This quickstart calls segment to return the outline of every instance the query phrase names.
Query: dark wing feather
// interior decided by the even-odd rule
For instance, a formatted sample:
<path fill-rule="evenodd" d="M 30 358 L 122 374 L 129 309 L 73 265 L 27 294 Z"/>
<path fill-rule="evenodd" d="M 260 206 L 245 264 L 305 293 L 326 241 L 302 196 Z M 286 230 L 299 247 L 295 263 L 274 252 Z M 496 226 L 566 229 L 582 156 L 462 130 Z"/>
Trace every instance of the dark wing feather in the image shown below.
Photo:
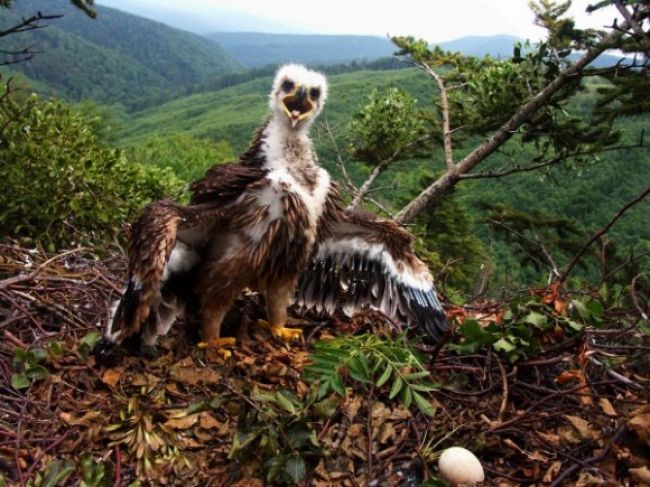
<path fill-rule="evenodd" d="M 378 309 L 395 321 L 417 324 L 429 335 L 438 339 L 446 332 L 448 325 L 443 309 L 438 299 L 432 277 L 425 264 L 416 257 L 411 248 L 413 236 L 395 223 L 368 213 L 346 210 L 332 228 L 330 235 L 320 243 L 315 257 L 301 277 L 297 295 L 297 303 L 304 308 L 331 313 L 338 308 L 350 316 L 368 309 Z"/>
<path fill-rule="evenodd" d="M 203 178 L 193 183 L 190 187 L 192 194 L 190 205 L 206 203 L 214 203 L 218 202 L 223 205 L 231 203 L 239 197 L 244 189 L 248 188 L 262 180 L 268 171 L 258 167 L 246 166 L 239 164 L 225 164 L 215 166 L 209 169 Z"/>
<path fill-rule="evenodd" d="M 139 332 L 144 322 L 149 319 L 152 313 L 156 313 L 160 298 L 160 289 L 165 277 L 167 264 L 177 243 L 178 230 L 198 225 L 199 221 L 209 216 L 213 218 L 217 212 L 212 208 L 188 208 L 167 200 L 161 200 L 147 206 L 140 217 L 133 226 L 128 248 L 128 282 L 127 287 L 114 313 L 113 320 L 105 336 L 111 341 L 119 343 L 125 339 Z"/>
<path fill-rule="evenodd" d="M 115 311 L 112 322 L 106 334 L 107 340 L 120 343 L 125 339 L 140 332 L 144 323 L 151 319 L 157 320 L 161 297 L 161 289 L 171 274 L 190 271 L 202 258 L 203 250 L 212 232 L 217 231 L 219 226 L 226 226 L 232 213 L 232 206 L 243 192 L 261 181 L 266 173 L 264 169 L 247 167 L 238 164 L 218 165 L 208 170 L 204 178 L 194 183 L 191 188 L 193 195 L 190 205 L 184 206 L 164 199 L 147 206 L 138 220 L 133 226 L 128 248 L 128 282 L 127 287 Z M 176 257 L 169 261 L 175 251 Z"/>

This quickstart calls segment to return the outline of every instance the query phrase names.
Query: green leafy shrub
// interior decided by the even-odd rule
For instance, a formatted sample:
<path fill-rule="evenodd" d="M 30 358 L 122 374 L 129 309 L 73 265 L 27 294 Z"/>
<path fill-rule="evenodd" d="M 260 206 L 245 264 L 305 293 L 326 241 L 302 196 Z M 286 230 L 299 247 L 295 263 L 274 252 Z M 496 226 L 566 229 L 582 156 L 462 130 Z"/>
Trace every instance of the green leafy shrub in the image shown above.
<path fill-rule="evenodd" d="M 154 135 L 145 142 L 135 146 L 129 154 L 131 159 L 144 165 L 158 167 L 162 169 L 170 168 L 180 179 L 186 182 L 190 182 L 204 175 L 207 169 L 218 163 L 234 160 L 235 156 L 232 147 L 225 141 L 216 142 L 206 139 L 200 139 L 184 133 L 174 133 L 165 135 Z"/>
<path fill-rule="evenodd" d="M 4 189 L 0 194 L 0 235 L 43 245 L 50 250 L 113 238 L 118 233 L 123 222 L 134 218 L 143 205 L 150 201 L 179 191 L 183 184 L 170 170 L 132 163 L 118 150 L 102 144 L 92 128 L 94 122 L 63 102 L 55 100 L 42 101 L 35 95 L 16 103 L 10 95 L 0 99 L 0 170 Z"/>
<path fill-rule="evenodd" d="M 371 93 L 366 104 L 354 116 L 348 127 L 351 139 L 351 152 L 354 157 L 371 165 L 385 164 L 398 158 L 402 159 L 409 156 L 412 152 L 414 142 L 425 133 L 425 124 L 423 119 L 418 116 L 419 112 L 416 99 L 408 93 L 392 86 L 384 95 L 375 90 Z"/>
<path fill-rule="evenodd" d="M 312 386 L 303 400 L 290 390 L 280 389 L 273 391 L 264 391 L 253 388 L 250 392 L 250 403 L 257 405 L 253 407 L 246 403 L 242 404 L 237 424 L 228 458 L 237 461 L 254 458 L 262 462 L 266 485 L 296 485 L 304 481 L 307 471 L 306 459 L 312 458 L 319 453 L 320 446 L 316 432 L 312 427 L 315 412 L 322 419 L 321 412 L 332 415 L 334 411 L 326 412 L 327 404 L 315 402 L 317 398 L 317 388 Z"/>
<path fill-rule="evenodd" d="M 552 297 L 552 286 L 543 297 L 538 294 L 518 295 L 511 299 L 500 320 L 492 321 L 487 324 L 481 324 L 473 318 L 466 319 L 458 328 L 459 338 L 447 346 L 460 354 L 470 354 L 490 347 L 497 353 L 514 363 L 521 359 L 535 356 L 540 353 L 542 340 L 574 335 L 581 332 L 585 326 L 600 326 L 603 320 L 604 306 L 601 298 L 589 296 L 567 297 Z"/>
<path fill-rule="evenodd" d="M 424 367 L 424 359 L 417 354 L 406 340 L 404 334 L 395 338 L 383 337 L 373 334 L 366 334 L 357 336 L 343 336 L 333 339 L 316 342 L 311 357 L 313 363 L 305 369 L 306 379 L 320 381 L 318 397 L 322 398 L 331 390 L 344 396 L 345 392 L 344 380 L 347 376 L 358 385 L 378 388 L 387 387 L 389 400 L 399 396 L 405 407 L 410 407 L 414 402 L 423 414 L 433 416 L 435 412 L 431 402 L 423 395 L 437 389 L 436 384 L 424 381 L 431 378 L 430 372 Z"/>

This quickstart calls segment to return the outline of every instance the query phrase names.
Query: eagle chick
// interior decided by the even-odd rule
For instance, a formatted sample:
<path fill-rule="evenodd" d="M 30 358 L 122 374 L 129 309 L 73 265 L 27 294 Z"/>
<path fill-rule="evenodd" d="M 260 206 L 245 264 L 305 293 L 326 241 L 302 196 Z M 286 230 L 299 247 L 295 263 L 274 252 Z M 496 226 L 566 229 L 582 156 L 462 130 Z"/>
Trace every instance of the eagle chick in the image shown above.
<path fill-rule="evenodd" d="M 202 315 L 202 340 L 218 348 L 234 343 L 234 339 L 220 337 L 221 324 L 232 303 L 245 287 L 260 291 L 266 297 L 267 319 L 263 324 L 278 338 L 289 342 L 301 335 L 300 329 L 286 327 L 287 309 L 295 299 L 303 308 L 331 313 L 338 308 L 350 315 L 369 308 L 381 311 L 396 321 L 418 324 L 432 336 L 439 337 L 447 325 L 429 270 L 411 251 L 412 235 L 393 222 L 368 214 L 342 209 L 337 189 L 326 170 L 320 167 L 309 136 L 309 128 L 323 108 L 327 95 L 327 84 L 323 75 L 298 65 L 286 65 L 277 72 L 269 99 L 271 115 L 258 131 L 237 164 L 217 165 L 191 186 L 192 196 L 190 204 L 185 206 L 166 200 L 150 203 L 133 227 L 128 249 L 128 285 L 105 332 L 101 351 L 136 335 L 144 345 L 155 345 L 158 336 L 166 334 L 176 319 L 184 312 L 189 293 L 197 295 Z"/>

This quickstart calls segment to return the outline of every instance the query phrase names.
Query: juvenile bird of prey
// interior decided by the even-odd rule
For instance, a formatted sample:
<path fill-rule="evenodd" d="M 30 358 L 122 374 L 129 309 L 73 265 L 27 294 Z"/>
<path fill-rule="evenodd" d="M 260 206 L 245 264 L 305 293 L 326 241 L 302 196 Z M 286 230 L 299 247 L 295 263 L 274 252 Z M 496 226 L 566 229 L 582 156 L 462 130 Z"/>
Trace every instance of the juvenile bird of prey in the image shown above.
<path fill-rule="evenodd" d="M 370 214 L 342 209 L 336 187 L 327 171 L 319 166 L 309 135 L 309 128 L 323 108 L 327 95 L 327 84 L 323 75 L 297 65 L 287 65 L 280 69 L 275 78 L 269 100 L 271 115 L 258 131 L 237 164 L 218 165 L 210 169 L 204 178 L 192 184 L 192 200 L 186 207 L 164 199 L 149 205 L 133 227 L 128 250 L 128 285 L 104 334 L 104 346 L 119 343 L 132 336 L 139 336 L 143 345 L 154 345 L 158 336 L 166 334 L 175 320 L 183 313 L 188 289 L 197 295 L 202 315 L 202 339 L 217 348 L 234 343 L 234 339 L 220 337 L 220 328 L 225 314 L 244 287 L 258 290 L 265 295 L 268 322 L 260 322 L 276 337 L 289 342 L 301 335 L 300 329 L 286 327 L 288 306 L 296 299 L 301 306 L 331 313 L 339 307 L 350 315 L 368 308 L 380 310 L 395 321 L 419 325 L 430 335 L 438 337 L 446 330 L 447 324 L 428 269 L 411 251 L 412 236 L 395 223 Z"/>

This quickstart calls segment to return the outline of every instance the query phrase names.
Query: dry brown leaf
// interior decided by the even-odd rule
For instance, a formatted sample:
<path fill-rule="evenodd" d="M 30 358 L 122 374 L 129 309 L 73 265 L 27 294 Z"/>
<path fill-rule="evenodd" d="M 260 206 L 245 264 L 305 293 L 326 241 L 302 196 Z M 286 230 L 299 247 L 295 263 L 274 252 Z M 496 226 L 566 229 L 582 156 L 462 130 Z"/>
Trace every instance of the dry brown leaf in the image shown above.
<path fill-rule="evenodd" d="M 637 485 L 640 487 L 645 487 L 650 486 L 650 469 L 646 466 L 636 468 L 630 468 L 629 472 L 632 478 L 636 482 L 638 482 L 633 485 Z"/>
<path fill-rule="evenodd" d="M 244 477 L 237 482 L 231 485 L 231 487 L 262 487 L 264 486 L 263 481 L 257 478 L 251 477 Z"/>
<path fill-rule="evenodd" d="M 221 427 L 222 423 L 220 422 L 209 413 L 207 412 L 202 412 L 199 416 L 199 424 L 201 428 L 208 429 L 217 429 Z"/>
<path fill-rule="evenodd" d="M 561 439 L 560 437 L 557 433 L 553 432 L 546 432 L 536 431 L 537 435 L 539 436 L 545 441 L 555 447 L 559 447 L 561 443 Z"/>
<path fill-rule="evenodd" d="M 609 416 L 613 417 L 618 416 L 618 414 L 611 403 L 608 399 L 603 397 L 599 399 L 599 404 L 604 413 Z"/>
<path fill-rule="evenodd" d="M 195 439 L 190 437 L 180 436 L 177 440 L 178 446 L 183 449 L 201 449 L 206 446 L 199 442 Z"/>
<path fill-rule="evenodd" d="M 80 417 L 76 418 L 70 413 L 64 412 L 60 412 L 59 416 L 63 421 L 69 425 L 78 426 L 84 426 L 88 427 L 92 426 L 97 423 L 97 419 L 103 414 L 100 410 L 90 410 Z"/>
<path fill-rule="evenodd" d="M 124 372 L 124 367 L 116 367 L 114 368 L 108 369 L 104 371 L 101 377 L 102 382 L 106 384 L 111 387 L 115 387 L 119 381 Z"/>
<path fill-rule="evenodd" d="M 565 371 L 560 374 L 555 378 L 555 382 L 559 384 L 565 384 L 574 381 L 579 380 L 581 372 L 577 369 L 572 369 L 574 370 L 569 370 Z"/>
<path fill-rule="evenodd" d="M 370 412 L 372 420 L 375 423 L 382 424 L 388 419 L 391 414 L 390 409 L 383 403 L 379 401 L 373 401 L 370 406 Z"/>
<path fill-rule="evenodd" d="M 576 482 L 575 487 L 589 487 L 603 485 L 608 485 L 607 481 L 600 477 L 598 477 L 587 471 L 582 471 L 577 481 Z"/>
<path fill-rule="evenodd" d="M 341 405 L 341 410 L 346 416 L 349 421 L 353 421 L 362 405 L 362 397 L 352 394 L 348 394 L 345 398 Z"/>
<path fill-rule="evenodd" d="M 554 461 L 548 468 L 545 473 L 542 480 L 546 483 L 550 483 L 560 472 L 562 468 L 562 461 Z"/>
<path fill-rule="evenodd" d="M 131 384 L 134 386 L 145 386 L 149 388 L 153 388 L 160 382 L 159 378 L 151 374 L 147 373 L 137 373 L 132 377 Z"/>
<path fill-rule="evenodd" d="M 557 428 L 558 437 L 559 436 L 562 443 L 579 444 L 584 440 L 582 438 L 576 430 L 576 429 L 569 425 L 563 425 Z"/>
<path fill-rule="evenodd" d="M 212 368 L 197 368 L 196 366 L 188 367 L 182 366 L 184 367 L 173 366 L 170 372 L 170 375 L 173 380 L 192 386 L 199 384 L 197 383 L 210 384 L 215 384 L 219 383 L 221 379 L 221 375 Z"/>
<path fill-rule="evenodd" d="M 591 427 L 589 422 L 577 416 L 569 415 L 565 415 L 565 417 L 572 425 L 578 432 L 582 438 L 591 440 L 592 439 L 598 439 L 601 435 L 599 431 L 595 430 Z"/>
<path fill-rule="evenodd" d="M 637 409 L 631 413 L 628 423 L 629 428 L 636 433 L 640 440 L 650 447 L 650 406 L 644 406 Z"/>
<path fill-rule="evenodd" d="M 401 421 L 409 419 L 413 416 L 408 409 L 401 405 L 398 405 L 392 409 L 389 419 L 393 421 Z M 432 406 L 436 409 L 440 408 L 440 403 L 436 399 L 432 399 Z"/>
<path fill-rule="evenodd" d="M 179 418 L 170 419 L 165 422 L 164 425 L 169 428 L 176 429 L 186 429 L 191 427 L 196 424 L 199 419 L 198 414 L 194 414 Z"/>
<path fill-rule="evenodd" d="M 392 423 L 388 422 L 383 424 L 381 428 L 378 436 L 378 440 L 380 444 L 385 444 L 390 440 L 396 438 L 396 432 L 394 427 Z"/>

